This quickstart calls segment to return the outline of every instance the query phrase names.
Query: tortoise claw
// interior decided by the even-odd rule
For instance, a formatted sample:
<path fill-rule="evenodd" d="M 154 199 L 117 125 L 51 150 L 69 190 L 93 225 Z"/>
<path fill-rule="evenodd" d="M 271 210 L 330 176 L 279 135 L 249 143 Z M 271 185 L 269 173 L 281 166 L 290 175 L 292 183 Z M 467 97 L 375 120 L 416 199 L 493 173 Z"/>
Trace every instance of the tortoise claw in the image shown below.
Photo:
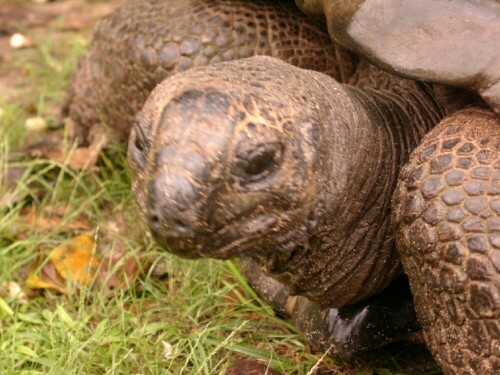
<path fill-rule="evenodd" d="M 285 286 L 264 273 L 256 261 L 249 258 L 243 258 L 241 263 L 243 271 L 250 284 L 266 302 L 270 304 L 278 313 L 291 318 L 312 351 L 321 352 L 329 351 L 334 356 L 346 361 L 351 360 L 361 353 L 372 350 L 403 339 L 407 334 L 421 330 L 416 318 L 411 294 L 406 277 L 402 277 L 394 282 L 381 293 L 357 304 L 340 308 L 323 307 L 301 296 L 290 296 Z"/>

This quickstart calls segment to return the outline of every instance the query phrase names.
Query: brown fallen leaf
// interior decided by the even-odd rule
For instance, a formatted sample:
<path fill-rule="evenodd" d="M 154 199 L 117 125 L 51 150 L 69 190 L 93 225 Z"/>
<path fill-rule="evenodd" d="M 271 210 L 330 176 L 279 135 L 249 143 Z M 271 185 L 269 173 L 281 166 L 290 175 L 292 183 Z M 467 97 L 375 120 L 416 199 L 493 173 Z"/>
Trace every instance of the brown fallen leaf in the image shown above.
<path fill-rule="evenodd" d="M 51 14 L 46 12 L 34 11 L 29 6 L 18 4 L 0 4 L 0 35 L 6 35 L 18 29 L 19 25 L 21 25 L 25 28 L 41 27 L 45 27 L 49 24 L 51 20 L 58 16 L 55 12 Z"/>
<path fill-rule="evenodd" d="M 67 165 L 70 169 L 77 170 L 82 170 L 97 171 L 96 164 L 100 153 L 108 143 L 108 137 L 104 130 L 97 127 L 93 135 L 92 133 L 92 143 L 87 147 L 78 147 L 74 146 L 67 148 L 68 143 L 65 138 L 65 134 L 63 130 L 45 132 L 40 135 L 33 131 L 35 140 L 30 142 L 22 151 L 31 158 L 37 158 L 48 159 L 58 163 Z M 72 123 L 68 118 L 66 121 L 71 133 Z"/>
<path fill-rule="evenodd" d="M 107 296 L 110 296 L 114 290 L 122 289 L 134 284 L 137 278 L 143 273 L 142 270 L 149 267 L 148 262 L 144 264 L 139 263 L 137 259 L 132 257 L 126 260 L 123 265 L 116 267 L 116 263 L 120 261 L 121 256 L 113 256 L 109 257 L 104 257 L 101 262 L 103 266 L 100 271 L 98 280 L 96 280 L 98 284 L 104 286 L 104 290 Z"/>
<path fill-rule="evenodd" d="M 29 274 L 28 278 L 26 280 L 26 287 L 33 289 L 44 289 L 53 290 L 62 293 L 66 293 L 66 283 L 64 278 L 60 275 L 58 273 L 53 263 L 47 262 L 40 270 L 38 274 L 37 271 L 39 264 L 37 261 L 32 267 Z"/>
<path fill-rule="evenodd" d="M 18 167 L 14 168 L 8 166 L 2 171 L 0 171 L 0 186 L 3 188 L 0 197 L 0 208 L 5 208 L 13 205 L 20 201 L 23 197 L 15 193 L 15 188 L 18 182 L 22 177 L 25 172 L 25 168 Z"/>
<path fill-rule="evenodd" d="M 94 256 L 93 252 L 94 248 L 94 240 L 89 233 L 85 233 L 72 239 L 66 243 L 56 248 L 49 254 L 49 258 L 58 272 L 63 278 L 75 281 L 78 285 L 83 286 L 89 285 L 100 262 Z"/>
<path fill-rule="evenodd" d="M 64 21 L 62 24 L 61 29 L 66 30 L 72 30 L 77 31 L 87 27 L 90 27 L 94 21 L 89 17 L 82 17 L 81 13 L 74 12 L 70 12 L 64 16 Z"/>
<path fill-rule="evenodd" d="M 91 222 L 83 215 L 73 218 L 69 222 L 64 222 L 64 218 L 68 213 L 69 208 L 66 206 L 45 206 L 42 213 L 36 205 L 32 204 L 31 206 L 25 207 L 20 211 L 20 219 L 17 224 L 15 232 L 15 235 L 20 236 L 24 233 L 33 228 L 35 228 L 41 231 L 52 231 L 56 230 L 60 233 L 68 232 L 78 230 L 90 230 L 93 226 Z"/>
<path fill-rule="evenodd" d="M 283 375 L 283 374 L 274 370 L 266 365 L 261 364 L 257 362 L 249 360 L 238 360 L 229 368 L 226 374 L 229 375 Z"/>
<path fill-rule="evenodd" d="M 97 147 L 92 147 L 94 146 L 76 148 L 68 151 L 58 148 L 54 149 L 48 148 L 44 148 L 32 149 L 29 153 L 31 157 L 45 158 L 61 164 L 66 164 L 70 169 L 77 170 L 94 170 L 99 154 L 102 148 L 102 144 Z"/>

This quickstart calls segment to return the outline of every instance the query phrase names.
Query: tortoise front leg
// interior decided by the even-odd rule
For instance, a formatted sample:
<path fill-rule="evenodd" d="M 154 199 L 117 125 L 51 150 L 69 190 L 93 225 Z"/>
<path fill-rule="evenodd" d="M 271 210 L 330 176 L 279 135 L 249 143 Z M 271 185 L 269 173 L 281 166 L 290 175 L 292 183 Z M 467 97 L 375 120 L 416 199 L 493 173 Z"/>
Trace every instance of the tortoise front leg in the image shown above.
<path fill-rule="evenodd" d="M 500 373 L 500 153 L 500 119 L 487 109 L 469 108 L 456 113 L 443 121 L 427 135 L 412 155 L 409 164 L 405 167 L 394 198 L 393 217 L 404 268 L 409 277 L 418 316 L 423 328 L 426 342 L 444 371 L 450 374 L 487 374 Z"/>
<path fill-rule="evenodd" d="M 292 319 L 296 327 L 303 335 L 309 348 L 316 352 L 326 352 L 338 358 L 345 360 L 351 360 L 359 354 L 402 339 L 407 334 L 420 330 L 414 310 L 412 298 L 406 278 L 399 278 L 381 293 L 365 301 L 338 309 L 334 308 L 322 307 L 302 296 L 291 296 L 285 286 L 263 272 L 258 263 L 248 258 L 243 258 L 241 263 L 244 273 L 250 284 L 264 300 L 278 312 Z"/>

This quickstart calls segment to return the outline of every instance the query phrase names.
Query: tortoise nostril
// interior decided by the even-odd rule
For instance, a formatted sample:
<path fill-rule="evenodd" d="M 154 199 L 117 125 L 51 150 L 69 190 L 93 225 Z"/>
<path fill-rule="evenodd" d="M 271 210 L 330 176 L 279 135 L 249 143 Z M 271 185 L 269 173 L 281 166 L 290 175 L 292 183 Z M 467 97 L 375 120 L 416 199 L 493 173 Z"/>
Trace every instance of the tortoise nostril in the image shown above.
<path fill-rule="evenodd" d="M 134 143 L 135 146 L 137 150 L 141 152 L 144 151 L 144 148 L 142 143 L 137 137 Z"/>
<path fill-rule="evenodd" d="M 150 220 L 151 224 L 156 226 L 159 225 L 160 221 L 158 216 L 155 214 L 154 214 L 150 216 Z"/>
<path fill-rule="evenodd" d="M 149 221 L 151 229 L 158 235 L 165 237 L 176 238 L 189 238 L 194 236 L 196 225 L 196 210 L 192 207 L 197 196 L 194 192 L 194 188 L 189 180 L 182 176 L 177 175 L 163 174 L 156 178 L 149 184 L 148 197 L 148 203 Z"/>
<path fill-rule="evenodd" d="M 174 219 L 173 223 L 175 228 L 176 229 L 180 232 L 185 232 L 189 230 L 189 226 L 185 223 L 182 221 L 178 219 Z"/>
<path fill-rule="evenodd" d="M 149 215 L 149 225 L 151 230 L 158 235 L 166 237 L 181 238 L 186 238 L 194 236 L 194 229 L 184 220 L 174 216 L 173 212 L 164 212 L 160 213 L 154 212 Z"/>

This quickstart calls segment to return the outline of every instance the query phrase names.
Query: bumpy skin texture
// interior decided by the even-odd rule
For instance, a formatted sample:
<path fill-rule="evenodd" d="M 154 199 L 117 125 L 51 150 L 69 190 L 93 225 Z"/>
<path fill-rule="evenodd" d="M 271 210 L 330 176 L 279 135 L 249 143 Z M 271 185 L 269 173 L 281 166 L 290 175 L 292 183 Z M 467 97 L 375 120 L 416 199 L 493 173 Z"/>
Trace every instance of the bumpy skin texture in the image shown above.
<path fill-rule="evenodd" d="M 93 134 L 101 123 L 111 130 L 109 139 L 120 143 L 127 139 L 135 114 L 139 111 L 152 89 L 166 77 L 193 67 L 257 55 L 271 55 L 303 68 L 321 71 L 345 82 L 354 70 L 356 59 L 340 57 L 352 55 L 348 52 L 330 42 L 325 25 L 320 21 L 311 19 L 294 6 L 290 1 L 282 0 L 267 1 L 225 0 L 135 0 L 129 2 L 100 21 L 96 27 L 90 49 L 82 59 L 73 76 L 65 110 L 74 121 L 76 136 L 80 144 L 84 145 L 92 141 Z M 340 60 L 349 65 L 335 64 Z"/>
<path fill-rule="evenodd" d="M 142 211 L 158 241 L 180 256 L 225 258 L 246 255 L 258 260 L 269 274 L 286 285 L 292 294 L 300 294 L 324 306 L 339 307 L 357 302 L 381 291 L 402 272 L 392 233 L 389 216 L 391 199 L 399 171 L 424 134 L 444 116 L 444 110 L 433 98 L 431 88 L 424 84 L 398 79 L 367 66 L 353 77 L 367 89 L 351 86 L 343 86 L 324 74 L 298 69 L 275 59 L 255 57 L 218 65 L 192 69 L 163 82 L 155 89 L 138 117 L 129 141 L 129 161 L 131 165 L 133 187 Z"/>
<path fill-rule="evenodd" d="M 423 327 L 427 344 L 445 372 L 451 374 L 495 374 L 500 372 L 500 120 L 490 110 L 473 108 L 464 110 L 447 119 L 429 133 L 413 154 L 410 162 L 405 168 L 394 199 L 394 220 L 404 268 L 409 277 L 418 315 Z"/>
<path fill-rule="evenodd" d="M 317 15 L 324 14 L 328 22 L 328 29 L 333 39 L 345 47 L 354 50 L 375 64 L 394 74 L 409 78 L 466 88 L 477 92 L 500 115 L 500 3 L 496 0 L 452 0 L 296 0 L 297 4 L 306 12 Z"/>

